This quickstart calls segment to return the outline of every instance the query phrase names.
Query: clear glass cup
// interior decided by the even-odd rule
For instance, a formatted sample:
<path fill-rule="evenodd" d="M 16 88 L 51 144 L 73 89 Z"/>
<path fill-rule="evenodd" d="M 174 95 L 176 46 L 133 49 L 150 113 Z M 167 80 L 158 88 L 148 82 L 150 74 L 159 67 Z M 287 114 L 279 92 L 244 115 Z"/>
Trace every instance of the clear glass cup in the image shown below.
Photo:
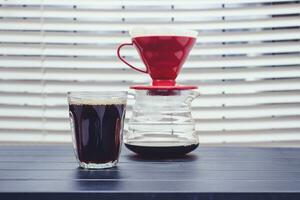
<path fill-rule="evenodd" d="M 108 91 L 101 92 L 69 92 L 68 95 L 70 122 L 72 133 L 73 145 L 75 154 L 80 167 L 85 168 L 92 168 L 97 169 L 115 167 L 118 161 L 121 149 L 124 123 L 124 118 L 126 109 L 127 97 L 127 92 L 123 91 L 118 92 Z"/>

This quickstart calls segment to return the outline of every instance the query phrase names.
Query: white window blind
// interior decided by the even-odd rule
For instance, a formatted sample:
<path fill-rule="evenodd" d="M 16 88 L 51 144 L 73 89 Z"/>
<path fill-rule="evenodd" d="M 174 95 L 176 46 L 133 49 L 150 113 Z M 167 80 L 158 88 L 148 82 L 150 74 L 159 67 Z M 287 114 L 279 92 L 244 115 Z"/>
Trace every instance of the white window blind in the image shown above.
<path fill-rule="evenodd" d="M 193 116 L 196 120 L 201 143 L 248 142 L 258 142 L 300 140 L 300 6 L 299 1 L 281 0 L 154 0 L 143 1 L 128 0 L 0 0 L 0 141 L 66 142 L 71 140 L 69 127 L 66 95 L 66 91 L 101 90 L 127 90 L 131 84 L 145 84 L 150 81 L 147 76 L 133 71 L 118 60 L 116 56 L 116 47 L 121 43 L 130 41 L 128 30 L 134 26 L 172 26 L 184 29 L 193 29 L 199 32 L 198 40 L 178 79 L 181 84 L 197 84 L 202 96 L 193 102 Z M 141 65 L 135 49 L 128 49 L 125 54 L 131 62 Z M 131 115 L 130 110 L 133 102 L 129 101 L 127 119 Z"/>

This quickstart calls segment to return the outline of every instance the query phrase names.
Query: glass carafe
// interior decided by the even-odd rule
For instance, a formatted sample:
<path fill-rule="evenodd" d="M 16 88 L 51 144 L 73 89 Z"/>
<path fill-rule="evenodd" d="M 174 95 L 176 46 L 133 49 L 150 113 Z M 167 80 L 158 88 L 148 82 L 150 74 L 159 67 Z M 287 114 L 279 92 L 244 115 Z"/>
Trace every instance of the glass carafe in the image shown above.
<path fill-rule="evenodd" d="M 132 115 L 129 121 L 128 130 L 124 138 L 126 147 L 132 151 L 143 156 L 150 157 L 173 157 L 185 155 L 197 148 L 199 143 L 195 128 L 195 124 L 191 114 L 191 102 L 200 94 L 196 91 L 192 90 L 135 90 L 135 103 L 133 107 Z"/>

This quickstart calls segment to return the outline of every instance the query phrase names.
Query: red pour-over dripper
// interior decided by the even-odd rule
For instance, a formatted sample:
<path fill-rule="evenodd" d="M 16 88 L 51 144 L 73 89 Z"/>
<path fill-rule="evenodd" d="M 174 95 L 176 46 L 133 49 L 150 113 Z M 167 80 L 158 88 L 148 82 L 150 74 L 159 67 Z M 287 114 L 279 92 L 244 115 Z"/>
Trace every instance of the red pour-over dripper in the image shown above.
<path fill-rule="evenodd" d="M 137 71 L 149 74 L 152 79 L 152 85 L 146 86 L 132 86 L 131 89 L 137 89 L 156 90 L 158 89 L 175 90 L 197 89 L 197 86 L 184 86 L 176 85 L 176 79 L 181 70 L 182 66 L 187 58 L 189 53 L 196 41 L 197 31 L 170 29 L 142 29 L 134 29 L 129 33 L 132 37 L 132 43 L 124 43 L 119 46 L 117 52 L 119 59 L 129 66 Z M 137 50 L 139 55 L 146 67 L 145 70 L 134 66 L 127 62 L 120 54 L 121 47 L 132 44 Z"/>

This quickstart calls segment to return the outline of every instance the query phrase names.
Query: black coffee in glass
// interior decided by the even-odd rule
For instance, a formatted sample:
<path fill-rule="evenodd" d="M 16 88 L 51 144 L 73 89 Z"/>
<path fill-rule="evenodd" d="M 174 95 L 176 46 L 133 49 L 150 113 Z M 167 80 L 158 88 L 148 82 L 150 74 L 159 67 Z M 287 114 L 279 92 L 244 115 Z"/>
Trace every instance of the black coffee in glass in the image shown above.
<path fill-rule="evenodd" d="M 69 108 L 71 123 L 71 127 L 73 131 L 73 141 L 77 158 L 80 166 L 84 168 L 106 168 L 115 166 L 118 161 L 121 145 L 124 120 L 127 95 L 126 92 L 112 93 L 113 92 L 99 93 L 85 92 L 84 94 L 74 93 L 69 93 Z"/>

